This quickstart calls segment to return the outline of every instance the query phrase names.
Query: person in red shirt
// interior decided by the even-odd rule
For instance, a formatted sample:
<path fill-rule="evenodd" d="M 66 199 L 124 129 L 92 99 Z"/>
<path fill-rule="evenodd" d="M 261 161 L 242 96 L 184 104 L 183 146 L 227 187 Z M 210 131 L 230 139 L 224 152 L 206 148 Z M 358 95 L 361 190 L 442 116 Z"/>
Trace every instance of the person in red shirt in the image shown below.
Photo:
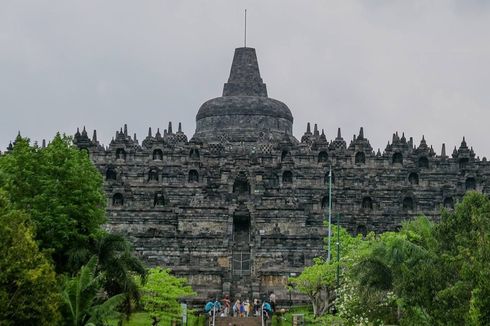
<path fill-rule="evenodd" d="M 231 302 L 228 295 L 225 295 L 222 301 L 224 308 L 224 315 L 225 317 L 229 316 L 230 312 L 231 304 Z"/>

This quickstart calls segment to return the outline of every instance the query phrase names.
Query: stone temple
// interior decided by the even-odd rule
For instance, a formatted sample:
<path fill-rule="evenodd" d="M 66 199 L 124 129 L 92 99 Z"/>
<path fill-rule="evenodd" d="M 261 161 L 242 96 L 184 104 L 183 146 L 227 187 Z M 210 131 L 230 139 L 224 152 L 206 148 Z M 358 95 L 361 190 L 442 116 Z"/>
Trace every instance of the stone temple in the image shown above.
<path fill-rule="evenodd" d="M 441 207 L 451 208 L 470 188 L 490 194 L 490 168 L 485 158 L 479 159 L 465 141 L 448 156 L 444 144 L 439 156 L 424 140 L 417 146 L 402 134 L 395 133 L 383 152 L 375 152 L 361 130 L 349 143 L 344 140 L 339 129 L 335 138 L 329 142 L 323 131 L 308 126 L 300 141 L 292 135 L 293 115 L 286 104 L 268 97 L 266 85 L 260 75 L 255 50 L 251 48 L 237 48 L 235 52 L 228 82 L 224 84 L 223 95 L 205 102 L 197 112 L 195 133 L 190 140 L 182 131 L 180 123 L 175 133 L 171 124 L 162 132 L 149 130 L 148 135 L 141 143 L 129 134 L 125 125 L 106 148 L 99 144 L 95 132 L 91 140 L 85 129 L 75 134 L 74 141 L 79 148 L 87 150 L 95 165 L 104 176 L 107 198 L 108 230 L 126 235 L 133 243 L 137 252 L 150 264 L 170 267 L 177 275 L 186 276 L 199 295 L 197 300 L 204 300 L 210 295 L 229 294 L 233 297 L 253 298 L 274 290 L 281 300 L 289 299 L 286 287 L 288 276 L 297 274 L 316 257 L 324 254 L 325 220 L 329 200 L 328 193 L 329 166 L 332 170 L 332 202 L 334 218 L 340 213 L 340 223 L 354 234 L 398 229 L 403 221 L 422 214 L 437 220 Z"/>

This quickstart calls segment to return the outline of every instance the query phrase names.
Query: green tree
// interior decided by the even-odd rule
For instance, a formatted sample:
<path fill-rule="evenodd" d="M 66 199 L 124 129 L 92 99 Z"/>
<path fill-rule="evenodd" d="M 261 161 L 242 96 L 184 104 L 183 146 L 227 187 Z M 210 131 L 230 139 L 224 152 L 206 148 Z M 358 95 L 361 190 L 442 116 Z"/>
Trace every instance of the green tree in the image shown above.
<path fill-rule="evenodd" d="M 306 295 L 309 298 L 313 308 L 313 312 L 316 317 L 320 316 L 329 311 L 332 307 L 336 297 L 337 275 L 338 265 L 343 271 L 349 268 L 354 260 L 355 256 L 359 254 L 363 243 L 361 237 L 353 237 L 344 229 L 340 227 L 340 239 L 342 259 L 342 263 L 340 267 L 336 261 L 337 253 L 337 247 L 333 246 L 332 255 L 332 259 L 329 263 L 322 258 L 315 259 L 313 265 L 306 267 L 300 275 L 296 277 L 290 277 L 289 281 L 293 286 L 295 290 Z M 333 227 L 333 235 L 337 234 L 337 227 Z"/>
<path fill-rule="evenodd" d="M 181 311 L 180 299 L 190 297 L 196 295 L 188 284 L 186 279 L 173 276 L 168 269 L 164 269 L 157 267 L 149 270 L 146 283 L 141 285 L 142 293 L 142 303 L 145 311 L 149 313 L 153 320 L 153 325 L 158 325 L 159 320 L 166 318 L 179 318 Z"/>
<path fill-rule="evenodd" d="M 124 300 L 121 307 L 128 320 L 133 310 L 133 306 L 139 302 L 140 296 L 138 285 L 133 275 L 138 275 L 144 282 L 146 278 L 146 269 L 144 265 L 134 254 L 130 242 L 120 235 L 105 233 L 96 240 L 94 251 L 98 259 L 98 269 L 104 273 L 103 285 L 109 296 L 112 296 L 120 293 L 124 294 Z"/>
<path fill-rule="evenodd" d="M 346 286 L 345 294 L 341 294 L 342 307 L 345 308 L 344 315 L 352 321 L 360 317 L 375 323 L 396 323 L 402 325 L 490 325 L 490 200 L 484 195 L 470 191 L 456 207 L 454 211 L 442 211 L 441 222 L 434 224 L 424 217 L 404 223 L 400 233 L 386 232 L 373 242 L 367 254 L 360 257 L 349 276 Z"/>
<path fill-rule="evenodd" d="M 121 294 L 106 298 L 102 288 L 103 274 L 96 271 L 96 266 L 97 260 L 94 256 L 86 265 L 82 266 L 79 273 L 74 277 L 65 279 L 63 293 L 63 298 L 65 305 L 65 323 L 73 326 L 92 325 L 100 325 L 110 319 L 120 318 L 120 314 L 117 310 L 118 305 L 122 303 L 125 295 Z"/>
<path fill-rule="evenodd" d="M 38 246 L 33 238 L 34 234 L 27 214 L 21 211 L 12 208 L 4 191 L 0 191 L 0 253 L 0 310 L 0 325 L 52 325 L 57 323 L 60 318 L 59 307 L 61 300 L 56 279 L 56 275 L 53 267 L 43 254 L 39 252 Z"/>
<path fill-rule="evenodd" d="M 432 309 L 434 317 L 442 324 L 451 325 L 463 324 L 476 325 L 490 325 L 490 201 L 485 195 L 475 192 L 468 192 L 453 212 L 444 211 L 441 217 L 441 221 L 436 228 L 436 234 L 439 246 L 438 254 L 440 258 L 439 264 L 441 271 L 441 283 L 445 285 L 435 293 L 435 304 Z"/>
<path fill-rule="evenodd" d="M 40 148 L 28 145 L 30 140 L 17 136 L 13 150 L 0 157 L 0 186 L 8 192 L 12 204 L 17 208 L 26 211 L 31 217 L 36 229 L 36 237 L 42 250 L 47 249 L 51 251 L 58 272 L 65 272 L 74 273 L 86 262 L 91 255 L 89 249 L 90 243 L 95 235 L 100 231 L 100 227 L 105 221 L 105 212 L 106 200 L 102 188 L 102 177 L 93 165 L 85 151 L 80 151 L 71 144 L 71 139 L 57 134 L 46 148 Z"/>
<path fill-rule="evenodd" d="M 335 294 L 337 263 L 329 262 L 331 263 L 326 262 L 322 259 L 315 259 L 315 263 L 311 266 L 306 267 L 300 275 L 296 277 L 290 277 L 289 282 L 294 285 L 294 289 L 306 295 L 312 304 L 314 316 L 319 317 L 330 310 L 334 302 Z"/>
<path fill-rule="evenodd" d="M 427 311 L 427 303 L 433 299 L 434 288 L 437 283 L 435 264 L 437 257 L 435 252 L 436 244 L 433 229 L 433 223 L 423 216 L 413 221 L 405 222 L 400 232 L 387 232 L 372 240 L 364 255 L 359 256 L 350 273 L 345 295 L 341 298 L 343 313 L 350 322 L 355 322 L 362 318 L 378 325 L 382 323 L 408 325 L 431 325 L 431 318 Z"/>

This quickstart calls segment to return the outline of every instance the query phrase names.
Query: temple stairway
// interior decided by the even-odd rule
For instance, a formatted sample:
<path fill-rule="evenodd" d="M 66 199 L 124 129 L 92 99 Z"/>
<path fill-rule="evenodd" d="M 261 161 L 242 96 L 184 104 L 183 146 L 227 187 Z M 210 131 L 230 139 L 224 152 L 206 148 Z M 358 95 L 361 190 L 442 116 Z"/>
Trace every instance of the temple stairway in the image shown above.
<path fill-rule="evenodd" d="M 233 261 L 233 271 L 230 292 L 232 300 L 232 304 L 237 298 L 242 300 L 249 299 L 251 303 L 253 301 L 252 292 L 250 257 L 250 244 L 248 227 L 242 229 L 238 228 L 235 228 L 233 251 L 232 257 Z"/>
<path fill-rule="evenodd" d="M 250 317 L 246 318 L 230 317 L 225 317 L 221 318 L 216 318 L 216 321 L 215 326 L 261 326 L 261 322 L 260 317 Z"/>

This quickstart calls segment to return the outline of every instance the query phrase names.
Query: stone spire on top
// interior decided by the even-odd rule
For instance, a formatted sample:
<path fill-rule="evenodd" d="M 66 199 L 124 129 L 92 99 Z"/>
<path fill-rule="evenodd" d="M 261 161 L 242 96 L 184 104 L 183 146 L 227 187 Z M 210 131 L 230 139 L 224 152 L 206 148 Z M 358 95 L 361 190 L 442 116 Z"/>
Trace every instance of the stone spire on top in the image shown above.
<path fill-rule="evenodd" d="M 229 78 L 227 83 L 225 83 L 223 91 L 223 96 L 254 96 L 267 97 L 267 92 L 266 85 L 261 79 L 256 53 L 254 48 L 243 47 L 235 49 L 234 56 Z"/>
<path fill-rule="evenodd" d="M 363 127 L 360 127 L 360 129 L 359 134 L 357 139 L 362 140 L 364 139 L 364 136 Z"/>

